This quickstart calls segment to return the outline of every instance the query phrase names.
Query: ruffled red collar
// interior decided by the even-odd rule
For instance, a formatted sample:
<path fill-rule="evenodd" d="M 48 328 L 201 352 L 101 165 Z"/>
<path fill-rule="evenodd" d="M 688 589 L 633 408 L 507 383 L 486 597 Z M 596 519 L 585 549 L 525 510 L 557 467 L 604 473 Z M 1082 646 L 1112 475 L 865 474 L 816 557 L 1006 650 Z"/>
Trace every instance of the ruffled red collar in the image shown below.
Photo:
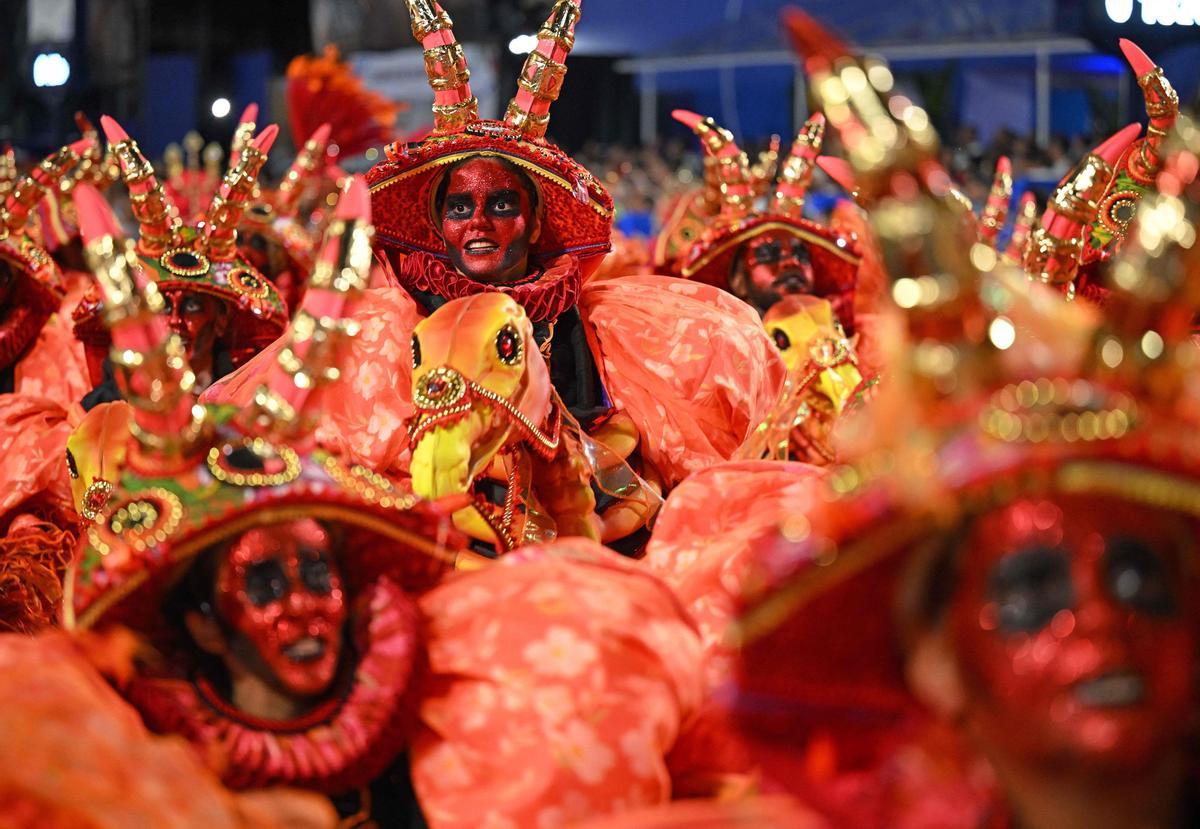
<path fill-rule="evenodd" d="M 418 611 L 414 602 L 396 583 L 382 577 L 368 586 L 360 597 L 353 636 L 359 655 L 346 695 L 294 720 L 279 722 L 258 720 L 235 711 L 210 688 L 187 679 L 138 677 L 124 691 L 153 731 L 183 735 L 221 773 L 223 782 L 236 790 L 284 785 L 337 794 L 366 785 L 383 771 L 403 748 L 408 738 L 412 716 L 409 691 L 417 662 L 419 639 Z"/>
<path fill-rule="evenodd" d="M 396 276 L 405 289 L 431 292 L 449 301 L 490 291 L 504 293 L 520 304 L 532 322 L 552 320 L 577 303 L 582 284 L 582 273 L 578 261 L 568 254 L 553 259 L 546 268 L 520 283 L 501 285 L 482 283 L 460 273 L 433 256 L 423 252 L 413 252 L 404 257 L 396 268 Z"/>

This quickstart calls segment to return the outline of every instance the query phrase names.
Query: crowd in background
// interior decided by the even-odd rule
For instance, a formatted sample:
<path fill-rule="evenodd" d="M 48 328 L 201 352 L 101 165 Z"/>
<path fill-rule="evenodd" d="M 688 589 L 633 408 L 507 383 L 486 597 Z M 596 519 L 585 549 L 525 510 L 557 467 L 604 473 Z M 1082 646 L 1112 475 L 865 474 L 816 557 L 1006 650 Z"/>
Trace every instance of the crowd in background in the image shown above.
<path fill-rule="evenodd" d="M 674 194 L 697 183 L 702 173 L 701 153 L 694 139 L 670 138 L 655 144 L 637 147 L 594 143 L 586 146 L 579 156 L 582 163 L 604 181 L 617 204 L 617 227 L 627 236 L 646 238 L 658 232 L 661 208 Z M 1022 135 L 1006 128 L 996 132 L 988 142 L 982 141 L 975 127 L 967 125 L 959 129 L 943 148 L 943 162 L 962 190 L 979 208 L 985 202 L 999 156 L 1009 156 L 1018 191 L 1031 188 L 1043 199 L 1054 186 L 1095 144 L 1091 136 L 1052 136 L 1045 146 L 1038 146 L 1032 135 Z M 809 209 L 817 218 L 826 215 L 833 201 L 845 193 L 818 170 L 809 198 Z M 752 159 L 767 142 L 748 142 L 744 147 Z M 837 155 L 837 148 L 826 148 Z"/>

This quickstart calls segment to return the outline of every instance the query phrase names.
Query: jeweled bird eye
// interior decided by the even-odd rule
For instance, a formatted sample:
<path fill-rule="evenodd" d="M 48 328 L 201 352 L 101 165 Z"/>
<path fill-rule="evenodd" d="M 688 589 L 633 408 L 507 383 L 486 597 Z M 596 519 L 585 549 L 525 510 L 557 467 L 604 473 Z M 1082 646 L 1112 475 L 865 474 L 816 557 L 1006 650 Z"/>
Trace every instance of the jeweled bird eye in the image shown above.
<path fill-rule="evenodd" d="M 418 337 L 414 334 L 412 338 L 412 350 L 413 368 L 415 369 L 421 365 L 421 352 L 420 343 Z"/>
<path fill-rule="evenodd" d="M 789 337 L 783 329 L 774 328 L 771 333 L 776 346 L 781 351 L 787 351 L 791 346 L 791 342 Z"/>
<path fill-rule="evenodd" d="M 519 361 L 521 356 L 521 340 L 515 329 L 510 326 L 505 326 L 497 333 L 495 344 L 497 354 L 500 360 L 506 364 L 511 365 Z"/>
<path fill-rule="evenodd" d="M 989 596 L 997 607 L 997 619 L 1000 629 L 1007 633 L 1031 633 L 1039 630 L 1051 621 L 1058 612 L 1072 608 L 1076 599 L 1067 553 L 1058 549 L 1038 546 L 1024 549 L 1006 557 L 996 564 L 989 575 Z"/>
<path fill-rule="evenodd" d="M 1107 587 L 1112 597 L 1121 603 L 1148 614 L 1158 616 L 1171 616 L 1177 611 L 1177 605 L 1162 558 L 1141 540 L 1129 537 L 1120 537 L 1108 540 L 1105 555 L 1105 575 Z"/>
<path fill-rule="evenodd" d="M 288 579 L 280 563 L 274 559 L 252 563 L 245 571 L 244 589 L 246 598 L 256 607 L 263 607 L 281 599 L 287 594 Z"/>

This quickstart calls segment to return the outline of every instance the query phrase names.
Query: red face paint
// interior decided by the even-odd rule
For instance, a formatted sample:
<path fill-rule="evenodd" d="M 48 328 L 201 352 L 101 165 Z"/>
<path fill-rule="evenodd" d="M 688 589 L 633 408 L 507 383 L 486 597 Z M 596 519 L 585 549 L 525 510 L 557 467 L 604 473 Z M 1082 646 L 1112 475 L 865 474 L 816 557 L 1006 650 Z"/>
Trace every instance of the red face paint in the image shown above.
<path fill-rule="evenodd" d="M 763 311 L 785 295 L 794 294 L 811 294 L 814 286 L 814 277 L 808 249 L 805 243 L 791 234 L 777 230 L 767 232 L 745 243 L 740 253 L 741 261 L 740 266 L 746 275 L 745 296 L 739 297 L 753 303 Z"/>
<path fill-rule="evenodd" d="M 341 575 L 331 551 L 328 534 L 317 522 L 306 519 L 249 529 L 234 543 L 220 566 L 217 583 L 219 612 L 235 635 L 251 646 L 267 675 L 263 678 L 283 691 L 303 698 L 327 692 L 337 673 L 342 645 L 342 629 L 348 616 Z"/>
<path fill-rule="evenodd" d="M 181 339 L 186 349 L 189 360 L 195 369 L 201 364 L 206 365 L 212 360 L 212 350 L 217 334 L 217 323 L 223 313 L 222 300 L 201 293 L 177 289 L 164 291 L 163 295 L 169 326 Z"/>
<path fill-rule="evenodd" d="M 449 175 L 442 215 L 442 231 L 452 263 L 463 274 L 482 282 L 500 283 L 516 281 L 528 276 L 528 259 L 534 222 L 533 209 L 526 185 L 520 175 L 495 159 L 485 157 L 473 159 L 455 168 Z"/>
<path fill-rule="evenodd" d="M 979 518 L 971 532 L 950 614 L 951 633 L 968 696 L 967 716 L 980 739 L 994 750 L 1033 764 L 1105 772 L 1143 768 L 1180 740 L 1181 726 L 1193 713 L 1198 691 L 1195 675 L 1197 651 L 1194 590 L 1183 576 L 1183 548 L 1195 530 L 1177 517 L 1107 497 L 1055 495 L 1052 499 L 1025 499 Z"/>

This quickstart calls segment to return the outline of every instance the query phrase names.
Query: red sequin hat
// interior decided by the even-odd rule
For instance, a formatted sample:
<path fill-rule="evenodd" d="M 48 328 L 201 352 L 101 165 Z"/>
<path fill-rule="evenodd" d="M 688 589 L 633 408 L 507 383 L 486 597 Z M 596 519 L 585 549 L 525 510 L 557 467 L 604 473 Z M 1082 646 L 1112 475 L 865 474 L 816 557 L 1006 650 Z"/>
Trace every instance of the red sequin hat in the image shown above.
<path fill-rule="evenodd" d="M 861 258 L 855 241 L 802 216 L 805 197 L 823 139 L 826 118 L 819 113 L 810 118 L 798 135 L 769 190 L 769 199 L 764 209 L 755 209 L 755 200 L 760 188 L 747 157 L 734 141 L 733 135 L 710 119 L 684 110 L 675 110 L 672 117 L 694 130 L 702 142 L 707 158 L 715 160 L 716 176 L 706 176 L 707 200 L 720 208 L 699 239 L 681 255 L 677 269 L 681 276 L 729 290 L 729 281 L 736 254 L 745 243 L 767 232 L 785 232 L 807 243 L 811 258 L 815 283 L 813 294 L 830 299 L 843 323 L 852 329 L 852 302 L 857 272 Z"/>
<path fill-rule="evenodd" d="M 386 148 L 387 159 L 368 171 L 378 241 L 403 252 L 420 251 L 447 258 L 434 202 L 438 187 L 448 166 L 467 157 L 488 156 L 506 160 L 528 173 L 538 192 L 542 231 L 531 247 L 538 262 L 547 262 L 565 253 L 577 257 L 586 275 L 610 249 L 614 206 L 610 194 L 588 171 L 545 137 L 551 104 L 558 98 L 566 71 L 565 60 L 574 44 L 574 27 L 580 15 L 580 0 L 557 0 L 550 16 L 538 33 L 538 45 L 528 57 L 503 120 L 479 119 L 477 101 L 470 89 L 467 61 L 453 34 L 451 19 L 434 0 L 408 0 L 414 38 L 425 48 L 425 67 L 435 96 L 433 132 L 418 143 L 395 142 Z"/>

